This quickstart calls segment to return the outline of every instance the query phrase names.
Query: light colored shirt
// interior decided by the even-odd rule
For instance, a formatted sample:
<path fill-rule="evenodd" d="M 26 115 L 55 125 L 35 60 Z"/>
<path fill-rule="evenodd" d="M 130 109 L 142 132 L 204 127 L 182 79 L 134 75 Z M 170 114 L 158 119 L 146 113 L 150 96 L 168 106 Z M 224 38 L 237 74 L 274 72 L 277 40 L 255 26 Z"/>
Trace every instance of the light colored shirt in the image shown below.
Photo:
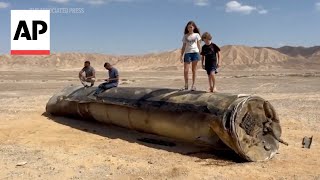
<path fill-rule="evenodd" d="M 198 33 L 194 33 L 190 35 L 186 34 L 183 37 L 182 42 L 186 44 L 185 51 L 184 53 L 194 53 L 199 52 L 199 49 L 197 45 L 198 41 L 202 40 L 201 39 L 200 35 Z"/>
<path fill-rule="evenodd" d="M 85 77 L 89 77 L 93 76 L 94 72 L 95 74 L 95 69 L 93 67 L 89 66 L 90 67 L 85 67 L 80 71 L 85 72 Z"/>

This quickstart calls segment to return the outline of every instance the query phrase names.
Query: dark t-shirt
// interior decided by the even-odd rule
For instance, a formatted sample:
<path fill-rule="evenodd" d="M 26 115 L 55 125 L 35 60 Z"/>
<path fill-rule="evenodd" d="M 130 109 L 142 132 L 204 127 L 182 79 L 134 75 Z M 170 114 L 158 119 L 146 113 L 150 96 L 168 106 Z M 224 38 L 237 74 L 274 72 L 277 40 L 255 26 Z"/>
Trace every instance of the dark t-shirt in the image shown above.
<path fill-rule="evenodd" d="M 119 75 L 118 70 L 115 68 L 113 66 L 111 70 L 109 70 L 109 78 L 117 78 Z M 110 83 L 113 83 L 118 84 L 118 81 L 120 80 L 111 80 Z"/>
<path fill-rule="evenodd" d="M 93 76 L 93 75 L 95 71 L 95 69 L 93 67 L 89 66 L 88 67 L 84 67 L 82 70 L 84 73 L 85 71 L 86 77 L 90 77 Z"/>
<path fill-rule="evenodd" d="M 217 63 L 217 57 L 216 52 L 217 54 L 220 50 L 220 49 L 216 44 L 212 43 L 210 45 L 206 45 L 206 44 L 202 46 L 202 48 L 201 55 L 205 56 L 205 67 L 210 67 L 214 66 L 215 67 Z"/>

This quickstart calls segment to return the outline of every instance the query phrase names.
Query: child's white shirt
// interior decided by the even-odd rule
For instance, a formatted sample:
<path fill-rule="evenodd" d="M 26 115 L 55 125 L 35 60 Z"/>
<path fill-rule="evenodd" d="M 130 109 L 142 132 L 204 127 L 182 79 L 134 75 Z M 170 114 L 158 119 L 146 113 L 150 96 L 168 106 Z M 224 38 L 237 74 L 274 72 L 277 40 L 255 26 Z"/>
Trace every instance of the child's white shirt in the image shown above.
<path fill-rule="evenodd" d="M 201 39 L 200 35 L 198 33 L 194 33 L 190 35 L 186 34 L 183 37 L 182 42 L 185 43 L 186 43 L 185 52 L 186 53 L 195 53 L 199 52 L 199 49 L 197 45 L 198 41 L 202 40 Z"/>

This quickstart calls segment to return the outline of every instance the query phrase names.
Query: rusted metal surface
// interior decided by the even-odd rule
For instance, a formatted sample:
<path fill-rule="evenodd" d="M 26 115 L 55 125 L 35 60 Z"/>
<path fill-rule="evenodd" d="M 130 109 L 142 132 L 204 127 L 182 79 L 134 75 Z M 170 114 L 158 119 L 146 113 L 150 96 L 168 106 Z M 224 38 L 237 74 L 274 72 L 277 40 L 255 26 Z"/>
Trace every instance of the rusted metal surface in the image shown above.
<path fill-rule="evenodd" d="M 180 91 L 173 89 L 160 89 L 119 87 L 108 90 L 101 94 L 96 99 L 92 94 L 96 91 L 94 87 L 90 88 L 76 87 L 70 87 L 66 88 L 52 97 L 47 104 L 46 111 L 54 115 L 71 117 L 94 120 L 144 132 L 165 136 L 192 143 L 199 145 L 203 145 L 218 149 L 221 148 L 221 141 L 230 148 L 242 157 L 249 161 L 263 161 L 272 158 L 278 150 L 281 133 L 281 129 L 279 119 L 274 109 L 270 103 L 261 98 L 256 96 L 240 95 L 217 93 L 208 93 L 197 91 L 192 92 L 188 91 Z"/>

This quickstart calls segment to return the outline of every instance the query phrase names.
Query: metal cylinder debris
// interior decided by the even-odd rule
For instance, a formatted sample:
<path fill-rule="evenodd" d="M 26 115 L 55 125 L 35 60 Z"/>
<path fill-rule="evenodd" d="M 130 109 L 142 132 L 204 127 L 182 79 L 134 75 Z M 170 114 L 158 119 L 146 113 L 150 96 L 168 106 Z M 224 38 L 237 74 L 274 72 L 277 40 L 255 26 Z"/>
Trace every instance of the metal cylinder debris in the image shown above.
<path fill-rule="evenodd" d="M 93 95 L 95 88 L 87 88 L 70 86 L 53 96 L 48 102 L 45 110 L 52 115 L 63 116 L 86 119 L 90 119 L 127 128 L 168 137 L 197 144 L 205 145 L 217 149 L 222 142 L 242 157 L 249 161 L 264 161 L 273 157 L 279 149 L 279 142 L 281 134 L 281 128 L 278 116 L 270 103 L 262 98 L 257 96 L 225 94 L 223 93 L 209 93 L 198 91 L 180 91 L 173 89 L 140 88 L 126 87 L 119 87 L 110 89 L 100 94 L 96 99 Z"/>

